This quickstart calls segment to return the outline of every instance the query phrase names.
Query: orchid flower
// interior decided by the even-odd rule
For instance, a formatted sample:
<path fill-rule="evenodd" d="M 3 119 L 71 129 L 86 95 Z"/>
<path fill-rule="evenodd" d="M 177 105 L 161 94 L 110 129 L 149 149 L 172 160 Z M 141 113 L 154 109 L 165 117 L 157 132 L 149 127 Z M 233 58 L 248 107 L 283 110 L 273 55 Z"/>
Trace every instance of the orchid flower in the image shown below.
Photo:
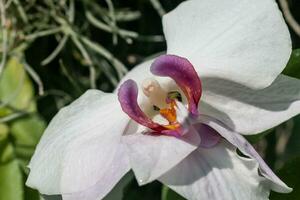
<path fill-rule="evenodd" d="M 222 199 L 267 200 L 271 190 L 282 193 L 287 193 L 293 191 L 277 177 L 243 136 L 260 133 L 278 125 L 299 113 L 300 109 L 300 81 L 296 79 L 280 74 L 288 61 L 291 51 L 291 43 L 288 29 L 274 0 L 190 0 L 184 2 L 163 17 L 163 28 L 167 44 L 166 54 L 140 64 L 125 76 L 114 93 L 106 93 L 96 90 L 89 90 L 70 105 L 60 110 L 50 123 L 41 140 L 29 165 L 30 173 L 27 182 L 28 186 L 38 189 L 40 193 L 48 195 L 61 195 L 64 200 L 94 200 L 104 198 L 118 182 L 129 170 L 133 170 L 138 183 L 142 185 L 158 180 L 189 200 L 207 199 L 214 200 Z M 237 154 L 238 148 L 245 156 Z"/>

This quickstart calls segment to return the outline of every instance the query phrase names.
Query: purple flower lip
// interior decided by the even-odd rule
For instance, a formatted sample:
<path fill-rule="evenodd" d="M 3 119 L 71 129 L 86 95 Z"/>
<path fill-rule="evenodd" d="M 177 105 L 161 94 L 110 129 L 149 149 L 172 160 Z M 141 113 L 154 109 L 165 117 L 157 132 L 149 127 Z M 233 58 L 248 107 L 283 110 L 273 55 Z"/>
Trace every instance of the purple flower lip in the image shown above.
<path fill-rule="evenodd" d="M 159 114 L 169 122 L 169 124 L 163 125 L 155 122 L 146 115 L 139 106 L 137 101 L 138 93 L 138 86 L 134 80 L 129 79 L 120 86 L 118 93 L 118 98 L 123 111 L 132 119 L 138 123 L 152 130 L 154 135 L 165 135 L 179 137 L 182 135 L 182 128 L 177 119 L 176 108 L 176 99 L 167 97 L 164 101 L 168 104 L 168 108 L 159 108 L 154 105 Z M 199 103 L 202 91 L 201 82 L 199 77 L 192 64 L 185 58 L 174 55 L 164 55 L 157 58 L 152 64 L 150 70 L 156 76 L 168 77 L 172 78 L 183 92 L 188 102 L 188 106 L 189 116 L 195 117 L 198 116 L 198 103 Z"/>
<path fill-rule="evenodd" d="M 118 98 L 121 105 L 123 111 L 131 118 L 138 123 L 151 129 L 155 131 L 162 132 L 160 131 L 164 130 L 163 126 L 160 125 L 154 122 L 146 116 L 146 114 L 142 111 L 137 102 L 138 92 L 138 88 L 136 82 L 130 79 L 124 82 L 120 87 L 118 93 Z"/>
<path fill-rule="evenodd" d="M 165 77 L 169 77 L 173 79 L 184 93 L 188 100 L 188 108 L 190 112 L 194 115 L 198 115 L 198 104 L 201 97 L 202 89 L 201 82 L 199 77 L 192 64 L 185 58 L 174 55 L 162 55 L 155 60 L 151 66 L 150 71 L 155 75 Z"/>

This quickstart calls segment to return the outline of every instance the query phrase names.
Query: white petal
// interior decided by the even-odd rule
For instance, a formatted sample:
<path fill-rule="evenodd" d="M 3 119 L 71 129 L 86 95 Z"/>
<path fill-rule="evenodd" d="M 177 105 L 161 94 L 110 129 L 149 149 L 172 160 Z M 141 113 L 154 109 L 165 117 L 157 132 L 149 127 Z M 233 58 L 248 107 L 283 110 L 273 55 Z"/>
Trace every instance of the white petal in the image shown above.
<path fill-rule="evenodd" d="M 267 186 L 276 192 L 287 193 L 292 191 L 292 189 L 288 187 L 285 183 L 280 180 L 267 165 L 257 152 L 255 150 L 249 142 L 241 135 L 233 131 L 231 131 L 218 121 L 209 117 L 201 116 L 201 121 L 216 130 L 219 134 L 236 147 L 243 153 L 248 156 L 254 159 L 254 162 L 258 163 L 261 174 L 269 180 L 265 183 L 269 185 Z"/>
<path fill-rule="evenodd" d="M 291 51 L 291 42 L 288 30 L 276 3 L 274 0 L 190 0 L 181 4 L 173 11 L 163 17 L 163 23 L 164 31 L 167 42 L 167 53 L 182 56 L 188 58 L 194 65 L 200 76 L 209 76 L 223 78 L 241 83 L 253 88 L 264 88 L 270 84 L 284 68 L 289 58 Z"/>
<path fill-rule="evenodd" d="M 117 153 L 114 156 L 113 160 L 110 164 L 110 166 L 108 170 L 106 170 L 104 175 L 102 176 L 100 181 L 95 185 L 91 187 L 86 190 L 75 193 L 69 194 L 63 194 L 63 200 L 99 200 L 104 198 L 108 193 L 124 175 L 128 172 L 130 168 L 129 165 L 129 161 L 127 155 L 125 154 L 125 150 L 124 146 L 120 146 Z"/>
<path fill-rule="evenodd" d="M 300 113 L 300 80 L 281 75 L 273 82 L 271 86 L 261 90 L 254 90 L 232 82 L 220 79 L 212 78 L 207 78 L 203 79 L 203 91 L 202 102 L 200 102 L 200 113 L 213 117 L 221 121 L 237 132 L 244 134 L 254 134 L 259 133 L 276 126 L 294 116 Z"/>
<path fill-rule="evenodd" d="M 184 197 L 190 200 L 219 200 L 223 199 L 234 200 L 268 200 L 269 190 L 265 185 L 263 178 L 258 175 L 257 164 L 249 159 L 243 158 L 238 156 L 233 146 L 232 146 L 224 141 L 212 148 L 200 148 L 195 151 L 179 164 L 161 177 L 159 180 Z"/>
<path fill-rule="evenodd" d="M 164 89 L 167 91 L 179 89 L 174 80 L 170 79 L 172 78 L 155 76 L 150 72 L 150 67 L 153 62 L 154 62 L 155 58 L 153 58 L 145 61 L 136 66 L 125 75 L 120 82 L 114 91 L 114 93 L 117 93 L 119 86 L 125 81 L 129 79 L 131 79 L 135 81 L 139 87 L 140 91 L 139 92 L 139 102 L 143 102 L 145 97 L 141 89 L 142 83 L 145 79 L 149 79 L 153 78 L 157 80 L 162 87 Z"/>
<path fill-rule="evenodd" d="M 192 152 L 196 149 L 200 142 L 200 138 L 197 132 L 192 132 L 185 135 L 181 139 L 171 136 L 157 136 L 141 134 L 138 133 L 124 136 L 124 141 L 127 145 L 127 151 L 129 156 L 130 164 L 140 185 L 148 183 L 154 180 L 173 167 L 177 164 Z"/>
<path fill-rule="evenodd" d="M 115 90 L 115 92 L 117 92 L 120 85 L 122 85 L 123 82 L 129 79 L 131 79 L 135 81 L 139 86 L 143 83 L 141 82 L 147 78 L 150 78 L 154 76 L 150 71 L 150 67 L 154 59 L 149 59 L 151 60 L 147 60 L 141 63 L 136 66 L 125 75 L 122 79 L 118 85 L 118 86 Z"/>
<path fill-rule="evenodd" d="M 154 59 L 150 59 L 143 62 L 136 66 L 125 75 L 119 83 L 115 90 L 114 89 L 114 93 L 117 93 L 119 88 L 125 80 L 131 79 L 134 80 L 137 84 L 139 89 L 138 102 L 144 111 L 145 110 L 149 109 L 148 107 L 152 108 L 152 105 L 149 104 L 148 98 L 144 95 L 141 87 L 142 85 L 143 80 L 147 79 L 148 78 L 156 78 L 150 71 L 150 67 Z"/>
<path fill-rule="evenodd" d="M 106 176 L 106 172 L 110 170 L 114 157 L 119 147 L 122 134 L 129 120 L 127 116 L 122 111 L 116 95 L 112 94 L 108 94 L 95 90 L 89 90 L 70 105 L 60 110 L 50 123 L 45 132 L 41 140 L 29 165 L 30 173 L 27 181 L 27 185 L 37 189 L 44 194 L 57 194 L 72 193 L 85 190 L 93 186 Z M 125 167 L 120 165 L 120 168 Z"/>

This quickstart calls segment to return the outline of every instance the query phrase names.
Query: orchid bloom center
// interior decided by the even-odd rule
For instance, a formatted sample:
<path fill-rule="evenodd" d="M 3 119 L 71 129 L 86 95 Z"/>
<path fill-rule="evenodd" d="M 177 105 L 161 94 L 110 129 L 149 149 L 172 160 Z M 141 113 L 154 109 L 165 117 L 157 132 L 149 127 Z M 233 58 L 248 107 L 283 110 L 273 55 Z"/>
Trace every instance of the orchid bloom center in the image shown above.
<path fill-rule="evenodd" d="M 148 97 L 150 102 L 155 106 L 160 107 L 166 106 L 166 101 L 163 100 L 167 98 L 167 95 L 166 97 L 167 92 L 163 90 L 158 81 L 153 78 L 146 78 L 142 83 L 142 88 L 144 95 Z"/>
<path fill-rule="evenodd" d="M 144 94 L 148 99 L 154 111 L 168 123 L 158 123 L 156 122 L 140 108 L 137 102 L 138 92 L 138 87 L 135 81 L 129 79 L 120 86 L 118 95 L 121 106 L 124 112 L 131 118 L 138 123 L 150 129 L 152 134 L 159 135 L 169 135 L 179 137 L 183 135 L 186 131 L 183 130 L 182 121 L 178 120 L 178 104 L 182 104 L 182 94 L 178 91 L 166 91 L 155 78 L 147 78 L 142 82 L 141 87 Z M 155 76 L 169 77 L 173 79 L 184 94 L 187 100 L 187 108 L 188 112 L 187 115 L 194 116 L 198 116 L 198 105 L 201 95 L 201 83 L 197 73 L 191 63 L 187 59 L 173 55 L 165 55 L 157 58 L 151 66 L 150 70 Z"/>
<path fill-rule="evenodd" d="M 149 101 L 152 105 L 153 106 L 153 110 L 157 111 L 162 117 L 168 121 L 168 125 L 163 125 L 165 128 L 173 130 L 177 129 L 180 125 L 178 121 L 177 122 L 176 107 L 176 100 L 180 101 L 182 100 L 181 95 L 179 92 L 166 92 L 160 85 L 158 81 L 153 78 L 147 78 L 149 79 L 145 79 L 142 83 L 142 88 L 144 95 L 148 97 Z"/>

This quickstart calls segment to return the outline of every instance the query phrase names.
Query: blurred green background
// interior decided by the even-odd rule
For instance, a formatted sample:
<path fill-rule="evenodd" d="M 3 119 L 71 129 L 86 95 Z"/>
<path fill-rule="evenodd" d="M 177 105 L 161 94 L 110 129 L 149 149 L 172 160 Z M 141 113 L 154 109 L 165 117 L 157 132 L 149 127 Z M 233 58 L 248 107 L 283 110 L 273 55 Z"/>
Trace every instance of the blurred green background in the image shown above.
<path fill-rule="evenodd" d="M 112 91 L 124 74 L 133 67 L 150 56 L 165 50 L 166 46 L 162 31 L 161 16 L 176 7 L 181 1 L 177 0 L 105 0 L 101 1 L 91 0 L 0 0 L 1 21 L 0 42 L 0 185 L 0 200 L 36 200 L 41 198 L 38 193 L 24 185 L 28 171 L 26 167 L 47 124 L 60 108 L 77 98 L 86 90 L 90 88 L 96 88 L 108 92 Z M 287 199 L 296 200 L 300 198 L 300 116 L 298 116 L 264 134 L 248 138 L 267 162 L 289 186 L 294 187 L 294 192 L 288 195 L 271 194 L 272 200 Z M 137 200 L 142 198 L 146 200 L 174 200 L 182 198 L 157 182 L 139 188 L 130 173 L 106 199 L 114 199 Z M 290 28 L 294 50 L 288 65 L 283 73 L 300 79 L 300 38 L 294 30 Z M 290 10 L 295 19 L 300 23 L 300 0 L 289 0 Z"/>

